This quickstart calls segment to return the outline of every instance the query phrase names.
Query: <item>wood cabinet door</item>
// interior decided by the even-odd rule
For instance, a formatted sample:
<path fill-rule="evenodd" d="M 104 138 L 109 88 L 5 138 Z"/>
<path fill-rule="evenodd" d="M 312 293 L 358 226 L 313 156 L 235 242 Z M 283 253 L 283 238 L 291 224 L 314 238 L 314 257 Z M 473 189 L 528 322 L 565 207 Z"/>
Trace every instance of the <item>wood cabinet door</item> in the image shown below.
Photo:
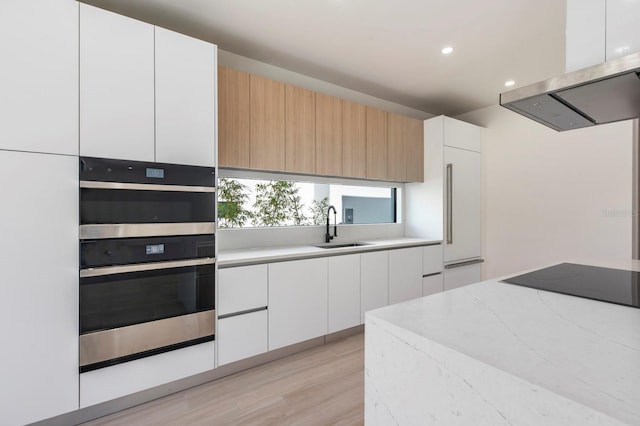
<path fill-rule="evenodd" d="M 80 155 L 86 156 L 146 161 L 155 161 L 154 46 L 154 26 L 149 24 L 81 3 L 80 8 Z"/>
<path fill-rule="evenodd" d="M 372 179 L 379 179 L 383 180 L 387 179 L 387 112 L 373 107 L 366 107 L 366 177 Z"/>
<path fill-rule="evenodd" d="M 281 171 L 285 170 L 285 84 L 251 74 L 250 79 L 250 168 L 262 170 L 270 170 Z"/>
<path fill-rule="evenodd" d="M 364 105 L 343 100 L 343 131 L 342 135 L 343 153 L 343 163 L 342 176 L 349 177 L 366 178 L 366 108 Z"/>
<path fill-rule="evenodd" d="M 316 169 L 316 93 L 312 91 L 298 87 L 286 85 L 285 90 L 285 138 L 286 142 L 285 157 L 285 170 L 289 172 L 315 173 Z"/>
<path fill-rule="evenodd" d="M 406 117 L 405 148 L 406 182 L 424 182 L 424 121 Z"/>
<path fill-rule="evenodd" d="M 249 94 L 250 82 L 250 74 L 232 69 L 219 65 L 218 70 L 218 163 L 220 167 L 235 167 L 246 168 L 250 167 L 250 132 L 249 128 L 250 106 Z"/>
<path fill-rule="evenodd" d="M 168 30 L 155 27 L 155 157 L 158 162 L 207 166 L 215 166 L 215 125 L 216 67 L 217 55 L 216 46 L 210 43 Z"/>
<path fill-rule="evenodd" d="M 387 133 L 388 137 L 387 154 L 387 179 L 393 181 L 404 182 L 406 179 L 406 171 L 405 136 L 407 125 L 407 117 L 397 114 L 391 113 L 387 113 Z"/>
<path fill-rule="evenodd" d="M 342 176 L 342 100 L 332 96 L 316 93 L 316 174 L 335 176 Z"/>

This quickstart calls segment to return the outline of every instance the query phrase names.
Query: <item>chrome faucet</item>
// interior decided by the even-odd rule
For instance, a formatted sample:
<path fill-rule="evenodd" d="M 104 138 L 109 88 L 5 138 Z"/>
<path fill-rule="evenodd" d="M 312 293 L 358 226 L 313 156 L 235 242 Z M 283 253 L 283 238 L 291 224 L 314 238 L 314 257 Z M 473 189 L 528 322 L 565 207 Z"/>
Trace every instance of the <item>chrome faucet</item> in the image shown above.
<path fill-rule="evenodd" d="M 326 227 L 325 242 L 328 243 L 335 237 L 337 237 L 337 212 L 334 206 L 330 205 L 327 210 L 327 218 Z M 333 209 L 334 215 L 334 232 L 332 237 L 329 231 L 330 231 L 330 225 L 329 214 L 332 209 Z"/>

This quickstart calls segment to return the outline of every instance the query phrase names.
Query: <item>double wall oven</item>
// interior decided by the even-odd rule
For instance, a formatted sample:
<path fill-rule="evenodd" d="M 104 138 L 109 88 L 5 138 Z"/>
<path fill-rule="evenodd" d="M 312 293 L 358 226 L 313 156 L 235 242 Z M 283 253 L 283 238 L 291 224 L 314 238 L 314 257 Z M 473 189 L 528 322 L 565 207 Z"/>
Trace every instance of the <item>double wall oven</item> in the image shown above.
<path fill-rule="evenodd" d="M 215 336 L 215 168 L 80 157 L 80 371 L 84 372 L 212 340 Z"/>

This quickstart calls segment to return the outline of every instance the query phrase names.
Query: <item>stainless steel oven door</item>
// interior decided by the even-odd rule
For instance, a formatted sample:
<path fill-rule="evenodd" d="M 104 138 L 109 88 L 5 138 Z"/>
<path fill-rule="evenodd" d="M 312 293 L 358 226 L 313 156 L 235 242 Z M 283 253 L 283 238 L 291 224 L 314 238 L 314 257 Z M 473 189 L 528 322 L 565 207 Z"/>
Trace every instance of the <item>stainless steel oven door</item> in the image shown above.
<path fill-rule="evenodd" d="M 89 268 L 80 270 L 80 371 L 83 372 L 215 339 L 215 258 L 194 259 Z"/>

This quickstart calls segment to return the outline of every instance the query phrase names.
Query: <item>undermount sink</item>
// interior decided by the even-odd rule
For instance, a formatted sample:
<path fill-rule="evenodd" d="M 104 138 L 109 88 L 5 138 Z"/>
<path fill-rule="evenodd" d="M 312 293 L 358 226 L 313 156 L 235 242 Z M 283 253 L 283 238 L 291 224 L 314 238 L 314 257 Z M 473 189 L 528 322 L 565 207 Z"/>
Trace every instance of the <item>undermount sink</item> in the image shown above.
<path fill-rule="evenodd" d="M 333 244 L 321 245 L 316 246 L 314 247 L 325 249 L 341 248 L 354 247 L 367 246 L 372 244 L 370 243 L 354 242 L 356 243 Z"/>

